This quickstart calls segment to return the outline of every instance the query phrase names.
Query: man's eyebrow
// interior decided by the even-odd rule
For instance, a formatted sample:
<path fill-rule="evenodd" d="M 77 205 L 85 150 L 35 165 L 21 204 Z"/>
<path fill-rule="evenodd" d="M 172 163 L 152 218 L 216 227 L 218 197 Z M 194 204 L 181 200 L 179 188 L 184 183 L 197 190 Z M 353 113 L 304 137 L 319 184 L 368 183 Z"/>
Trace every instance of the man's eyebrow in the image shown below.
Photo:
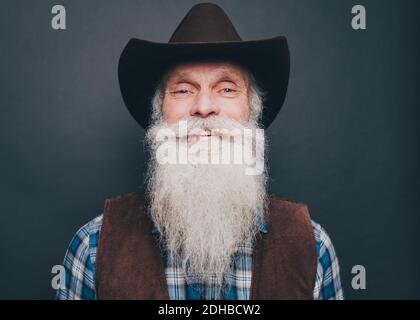
<path fill-rule="evenodd" d="M 187 83 L 196 84 L 196 80 L 195 82 L 192 77 L 190 72 L 187 72 L 183 71 L 185 72 L 180 72 L 170 76 L 167 80 L 167 84 L 172 84 Z M 223 82 L 223 81 L 232 83 L 239 86 L 240 84 L 240 77 L 241 76 L 236 73 L 226 71 L 222 71 L 217 75 L 215 77 L 215 83 L 219 82 Z M 246 83 L 246 79 L 244 79 L 245 85 Z"/>
<path fill-rule="evenodd" d="M 239 85 L 240 80 L 240 76 L 235 73 L 224 71 L 218 75 L 216 83 L 217 82 L 230 82 L 236 85 Z"/>
<path fill-rule="evenodd" d="M 176 74 L 171 76 L 168 80 L 169 80 L 168 83 L 170 82 L 173 83 L 179 83 L 190 82 L 194 82 L 191 78 L 189 73 L 187 72 L 179 72 L 181 73 L 176 73 Z"/>

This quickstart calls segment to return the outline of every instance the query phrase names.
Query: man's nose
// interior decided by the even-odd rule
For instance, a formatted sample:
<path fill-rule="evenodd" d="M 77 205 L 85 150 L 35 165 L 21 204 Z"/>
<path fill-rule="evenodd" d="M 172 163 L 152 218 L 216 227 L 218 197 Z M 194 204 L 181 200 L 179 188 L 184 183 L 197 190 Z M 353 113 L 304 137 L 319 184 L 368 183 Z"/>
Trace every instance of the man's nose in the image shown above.
<path fill-rule="evenodd" d="M 202 117 L 200 118 L 205 118 L 211 115 L 219 115 L 220 111 L 220 109 L 217 104 L 212 97 L 210 93 L 206 92 L 200 92 L 196 97 L 195 102 L 193 106 L 190 111 L 191 116 Z"/>

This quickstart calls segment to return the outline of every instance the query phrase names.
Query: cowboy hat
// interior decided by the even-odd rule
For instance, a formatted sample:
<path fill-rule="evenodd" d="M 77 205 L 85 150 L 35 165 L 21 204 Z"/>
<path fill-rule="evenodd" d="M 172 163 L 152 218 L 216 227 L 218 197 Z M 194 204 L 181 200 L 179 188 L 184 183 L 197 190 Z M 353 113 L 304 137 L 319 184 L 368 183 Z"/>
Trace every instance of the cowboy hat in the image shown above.
<path fill-rule="evenodd" d="M 208 3 L 194 5 L 180 23 L 172 35 L 168 43 L 159 43 L 133 38 L 129 40 L 122 53 L 119 60 L 118 71 L 119 82 L 123 100 L 130 113 L 143 128 L 147 128 L 151 119 L 151 100 L 155 92 L 156 87 L 165 71 L 176 64 L 198 59 L 220 59 L 234 62 L 243 66 L 251 72 L 256 80 L 257 84 L 264 94 L 264 104 L 261 121 L 264 128 L 268 127 L 277 115 L 283 104 L 288 86 L 290 63 L 289 52 L 286 38 L 282 36 L 260 40 L 243 41 L 226 14 L 218 5 Z"/>

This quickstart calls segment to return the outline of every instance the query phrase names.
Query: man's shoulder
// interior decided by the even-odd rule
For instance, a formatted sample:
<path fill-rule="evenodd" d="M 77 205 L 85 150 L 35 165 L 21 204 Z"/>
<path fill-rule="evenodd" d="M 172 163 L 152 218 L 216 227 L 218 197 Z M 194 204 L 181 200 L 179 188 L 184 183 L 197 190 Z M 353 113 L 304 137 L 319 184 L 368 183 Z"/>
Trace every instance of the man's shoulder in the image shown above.
<path fill-rule="evenodd" d="M 139 192 L 131 192 L 127 193 L 118 195 L 108 196 L 105 197 L 105 206 L 110 203 L 119 203 L 131 201 L 144 201 L 144 197 L 143 193 Z"/>
<path fill-rule="evenodd" d="M 307 204 L 303 202 L 295 200 L 290 199 L 288 198 L 271 195 L 269 197 L 269 204 L 273 205 L 271 206 L 286 207 L 303 208 L 307 208 Z"/>
<path fill-rule="evenodd" d="M 101 214 L 92 219 L 85 224 L 76 232 L 76 236 L 80 239 L 88 239 L 98 234 L 99 234 L 102 225 L 103 219 L 103 215 L 101 212 Z"/>
<path fill-rule="evenodd" d="M 91 220 L 86 224 L 86 227 L 90 234 L 94 234 L 97 232 L 99 232 L 102 225 L 103 218 L 103 214 L 101 212 L 101 214 L 97 216 Z"/>
<path fill-rule="evenodd" d="M 129 203 L 133 201 L 143 201 L 144 197 L 142 193 L 136 192 L 131 192 L 125 194 L 110 196 L 106 196 L 104 199 L 104 211 L 83 225 L 76 233 L 76 237 L 82 240 L 87 239 L 94 237 L 99 237 L 99 233 L 102 227 L 103 222 L 104 218 L 104 214 L 106 207 L 110 205 L 114 205 L 124 203 Z"/>
<path fill-rule="evenodd" d="M 267 214 L 273 219 L 277 220 L 281 220 L 281 223 L 289 223 L 298 222 L 303 223 L 310 224 L 310 216 L 307 204 L 302 202 L 300 202 L 282 197 L 276 197 L 270 196 L 269 199 L 267 209 Z"/>
<path fill-rule="evenodd" d="M 301 214 L 302 212 L 307 214 L 311 225 L 314 231 L 315 236 L 317 241 L 324 241 L 329 238 L 325 230 L 321 225 L 311 218 L 307 203 L 287 198 L 275 196 L 271 195 L 269 199 L 272 206 L 276 207 L 293 209 L 295 210 L 288 210 L 289 212 Z"/>
<path fill-rule="evenodd" d="M 82 237 L 96 234 L 100 232 L 103 222 L 104 218 L 104 214 L 107 206 L 113 205 L 130 202 L 134 200 L 135 201 L 143 201 L 144 197 L 142 193 L 138 192 L 131 192 L 123 194 L 106 196 L 105 195 L 104 202 L 104 208 L 103 212 L 95 217 L 89 221 L 78 230 L 76 234 Z"/>
<path fill-rule="evenodd" d="M 315 241 L 317 245 L 317 251 L 320 255 L 320 251 L 325 250 L 332 252 L 334 251 L 332 241 L 329 235 L 325 229 L 320 224 L 313 220 L 311 220 L 313 231 L 314 231 Z"/>

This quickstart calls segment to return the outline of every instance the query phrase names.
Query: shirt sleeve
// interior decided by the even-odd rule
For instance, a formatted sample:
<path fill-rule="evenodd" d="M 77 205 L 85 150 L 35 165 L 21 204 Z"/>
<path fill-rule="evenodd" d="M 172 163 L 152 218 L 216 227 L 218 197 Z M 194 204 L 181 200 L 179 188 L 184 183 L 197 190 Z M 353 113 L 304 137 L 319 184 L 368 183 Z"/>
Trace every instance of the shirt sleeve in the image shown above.
<path fill-rule="evenodd" d="M 96 299 L 95 284 L 95 266 L 96 252 L 99 235 L 99 230 L 102 220 L 102 216 L 98 216 L 78 230 L 70 243 L 65 256 L 63 264 L 65 272 L 65 284 L 57 290 L 56 300 L 89 300 Z"/>
<path fill-rule="evenodd" d="M 315 236 L 317 256 L 318 261 L 317 266 L 316 278 L 314 290 L 314 299 L 319 300 L 344 300 L 343 290 L 341 284 L 339 263 L 331 239 L 323 228 L 317 222 L 312 222 Z"/>

